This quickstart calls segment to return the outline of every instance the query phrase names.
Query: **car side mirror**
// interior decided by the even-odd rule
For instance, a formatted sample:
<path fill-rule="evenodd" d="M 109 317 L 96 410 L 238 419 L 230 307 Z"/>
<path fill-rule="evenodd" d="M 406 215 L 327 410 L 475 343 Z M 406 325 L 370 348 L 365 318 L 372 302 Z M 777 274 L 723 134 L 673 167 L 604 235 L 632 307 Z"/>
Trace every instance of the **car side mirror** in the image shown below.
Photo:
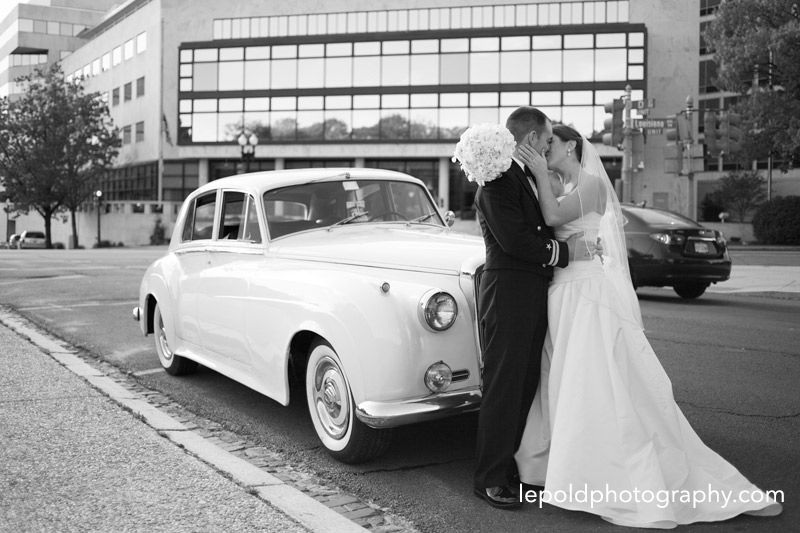
<path fill-rule="evenodd" d="M 454 225 L 455 221 L 455 214 L 453 211 L 449 210 L 445 213 L 445 222 L 448 227 L 452 227 Z"/>

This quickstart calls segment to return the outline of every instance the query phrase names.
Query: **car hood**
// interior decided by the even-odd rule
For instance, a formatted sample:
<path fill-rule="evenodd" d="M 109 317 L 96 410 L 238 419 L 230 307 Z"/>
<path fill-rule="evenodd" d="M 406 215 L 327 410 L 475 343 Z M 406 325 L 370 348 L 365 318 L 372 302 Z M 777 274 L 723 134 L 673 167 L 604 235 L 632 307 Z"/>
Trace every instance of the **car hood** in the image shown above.
<path fill-rule="evenodd" d="M 410 227 L 384 224 L 342 227 L 331 230 L 320 230 L 289 236 L 270 244 L 269 251 L 277 257 L 283 258 L 419 271 L 433 271 L 450 274 L 471 273 L 484 261 L 485 250 L 482 238 L 471 235 L 453 232 L 440 227 L 422 225 Z"/>

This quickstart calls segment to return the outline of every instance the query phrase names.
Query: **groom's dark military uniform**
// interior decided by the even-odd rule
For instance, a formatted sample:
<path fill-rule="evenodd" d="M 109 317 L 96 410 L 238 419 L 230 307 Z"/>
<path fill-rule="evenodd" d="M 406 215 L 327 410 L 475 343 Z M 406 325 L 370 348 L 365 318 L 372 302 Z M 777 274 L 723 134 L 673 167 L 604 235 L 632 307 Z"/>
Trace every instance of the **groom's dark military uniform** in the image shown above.
<path fill-rule="evenodd" d="M 480 284 L 478 300 L 479 320 L 483 342 L 483 397 L 480 411 L 476 453 L 477 461 L 474 482 L 476 489 L 513 485 L 517 473 L 513 455 L 519 445 L 528 413 L 538 385 L 543 344 L 547 328 L 547 288 L 555 266 L 564 267 L 568 261 L 567 244 L 555 241 L 552 229 L 546 225 L 533 186 L 533 182 L 517 162 L 512 162 L 511 167 L 499 177 L 479 188 L 475 200 L 486 249 L 486 261 Z"/>

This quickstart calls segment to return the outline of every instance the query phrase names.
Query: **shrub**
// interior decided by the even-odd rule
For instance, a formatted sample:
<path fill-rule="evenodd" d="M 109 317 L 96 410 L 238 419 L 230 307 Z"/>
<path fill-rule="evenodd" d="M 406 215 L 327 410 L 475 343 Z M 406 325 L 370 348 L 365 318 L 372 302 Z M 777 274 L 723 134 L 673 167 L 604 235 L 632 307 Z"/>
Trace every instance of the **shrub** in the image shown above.
<path fill-rule="evenodd" d="M 166 234 L 165 236 L 166 230 L 164 226 L 163 226 L 160 218 L 156 218 L 151 236 L 150 237 L 150 245 L 162 245 L 167 243 Z"/>
<path fill-rule="evenodd" d="M 760 243 L 771 244 L 787 244 L 800 245 L 800 196 L 789 196 L 776 198 L 761 205 L 753 218 L 753 230 L 756 238 Z"/>

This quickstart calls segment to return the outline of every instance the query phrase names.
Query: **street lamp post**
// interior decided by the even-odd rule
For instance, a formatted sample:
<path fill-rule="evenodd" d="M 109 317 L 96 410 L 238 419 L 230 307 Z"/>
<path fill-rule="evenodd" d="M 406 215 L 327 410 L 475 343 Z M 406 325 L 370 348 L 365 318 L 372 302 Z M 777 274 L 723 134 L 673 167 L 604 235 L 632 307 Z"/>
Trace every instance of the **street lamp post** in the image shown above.
<path fill-rule="evenodd" d="M 101 190 L 97 190 L 95 193 L 97 204 L 97 247 L 100 248 L 101 246 L 101 214 L 102 198 L 102 194 L 103 194 Z"/>
<path fill-rule="evenodd" d="M 258 143 L 258 137 L 252 132 L 248 137 L 246 129 L 245 131 L 244 129 L 238 138 L 238 143 L 241 148 L 241 158 L 245 165 L 245 173 L 249 173 L 250 167 L 250 162 L 255 158 L 255 148 Z"/>

